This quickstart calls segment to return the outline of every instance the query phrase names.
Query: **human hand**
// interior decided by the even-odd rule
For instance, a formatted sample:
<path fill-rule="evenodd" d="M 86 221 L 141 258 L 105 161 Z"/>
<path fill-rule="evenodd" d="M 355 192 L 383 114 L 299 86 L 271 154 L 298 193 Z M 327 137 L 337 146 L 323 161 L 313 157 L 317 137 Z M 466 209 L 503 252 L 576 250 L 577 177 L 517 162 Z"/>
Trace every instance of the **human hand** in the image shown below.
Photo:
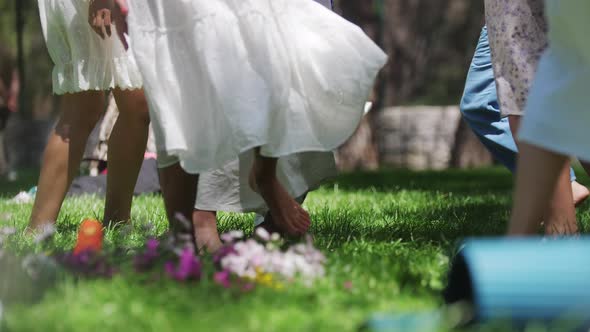
<path fill-rule="evenodd" d="M 103 39 L 111 36 L 112 32 L 111 26 L 112 24 L 112 11 L 114 7 L 114 3 L 113 0 L 91 0 L 89 6 L 88 21 L 93 30 Z"/>

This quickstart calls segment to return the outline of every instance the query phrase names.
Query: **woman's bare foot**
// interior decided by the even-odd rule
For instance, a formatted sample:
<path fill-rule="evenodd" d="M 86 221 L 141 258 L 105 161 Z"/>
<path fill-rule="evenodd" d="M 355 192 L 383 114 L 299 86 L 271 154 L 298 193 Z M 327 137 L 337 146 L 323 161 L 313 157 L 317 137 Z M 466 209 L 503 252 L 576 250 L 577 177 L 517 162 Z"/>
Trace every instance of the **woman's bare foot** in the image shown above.
<path fill-rule="evenodd" d="M 574 203 L 576 207 L 580 205 L 587 200 L 590 195 L 590 190 L 586 187 L 575 181 L 573 181 L 572 184 L 572 188 Z"/>
<path fill-rule="evenodd" d="M 254 227 L 257 228 L 262 228 L 268 232 L 270 234 L 276 233 L 282 236 L 286 235 L 284 233 L 275 223 L 270 212 L 267 212 L 265 216 L 264 217 L 264 221 L 260 224 Z"/>
<path fill-rule="evenodd" d="M 282 185 L 276 176 L 276 159 L 257 156 L 250 174 L 250 185 L 253 190 L 261 195 L 268 207 L 274 224 L 281 235 L 300 236 L 307 232 L 311 224 L 311 220 L 309 215 L 296 200 L 292 198 Z"/>
<path fill-rule="evenodd" d="M 193 213 L 193 223 L 194 235 L 198 252 L 201 253 L 206 252 L 211 254 L 216 252 L 223 246 L 219 236 L 217 228 L 216 211 L 207 211 L 195 210 Z"/>
<path fill-rule="evenodd" d="M 513 208 L 508 232 L 509 236 L 529 236 L 537 234 L 540 220 L 545 220 L 545 231 L 547 235 L 560 235 L 575 234 L 577 230 L 576 216 L 572 200 L 573 196 L 569 170 L 569 159 L 565 156 L 556 154 L 533 145 L 523 143 L 518 146 L 520 151 L 517 172 Z"/>
<path fill-rule="evenodd" d="M 254 227 L 257 228 L 259 227 L 264 229 L 270 234 L 276 233 L 284 237 L 285 234 L 283 233 L 275 223 L 270 212 L 267 212 L 264 217 L 264 218 L 263 222 L 256 226 Z M 295 201 L 301 205 L 302 205 L 307 197 L 307 193 L 297 198 L 296 197 Z"/>
<path fill-rule="evenodd" d="M 557 224 L 545 225 L 545 235 L 550 236 L 557 237 L 566 236 L 570 236 L 579 234 L 579 231 L 577 223 L 569 221 L 563 223 Z"/>

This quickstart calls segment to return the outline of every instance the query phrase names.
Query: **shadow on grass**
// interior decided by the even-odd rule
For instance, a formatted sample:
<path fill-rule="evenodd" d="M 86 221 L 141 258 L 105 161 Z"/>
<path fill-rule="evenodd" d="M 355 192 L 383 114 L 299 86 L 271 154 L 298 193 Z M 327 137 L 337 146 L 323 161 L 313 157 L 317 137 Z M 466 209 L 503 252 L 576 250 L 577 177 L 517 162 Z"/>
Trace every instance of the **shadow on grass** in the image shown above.
<path fill-rule="evenodd" d="M 394 217 L 381 216 L 372 220 L 374 216 L 343 212 L 338 213 L 320 212 L 320 217 L 323 221 L 312 226 L 312 231 L 323 247 L 332 248 L 337 248 L 353 240 L 357 240 L 373 242 L 387 242 L 398 241 L 446 245 L 467 237 L 489 236 L 502 235 L 505 230 L 509 206 L 498 202 L 475 202 L 470 204 L 451 204 L 447 207 L 413 211 L 401 211 Z"/>
<path fill-rule="evenodd" d="M 397 170 L 387 169 L 376 172 L 358 172 L 342 174 L 330 184 L 338 184 L 340 190 L 375 190 L 379 192 L 393 192 L 401 190 L 415 190 L 449 192 L 460 194 L 505 191 L 511 191 L 513 180 L 511 173 L 502 168 L 482 168 L 484 169 L 464 170 L 428 171 L 419 172 L 408 170 Z"/>

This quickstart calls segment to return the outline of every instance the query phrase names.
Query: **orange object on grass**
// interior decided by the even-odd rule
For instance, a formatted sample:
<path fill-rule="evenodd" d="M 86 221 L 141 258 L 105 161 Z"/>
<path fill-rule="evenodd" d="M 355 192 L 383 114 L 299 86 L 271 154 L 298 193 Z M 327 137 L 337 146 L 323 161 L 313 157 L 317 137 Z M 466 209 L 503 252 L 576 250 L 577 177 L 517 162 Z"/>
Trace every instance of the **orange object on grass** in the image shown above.
<path fill-rule="evenodd" d="M 77 241 L 76 245 L 74 249 L 74 254 L 78 254 L 82 252 L 87 250 L 99 252 L 102 248 L 103 234 L 102 225 L 99 221 L 95 220 L 88 219 L 83 221 L 79 228 Z"/>

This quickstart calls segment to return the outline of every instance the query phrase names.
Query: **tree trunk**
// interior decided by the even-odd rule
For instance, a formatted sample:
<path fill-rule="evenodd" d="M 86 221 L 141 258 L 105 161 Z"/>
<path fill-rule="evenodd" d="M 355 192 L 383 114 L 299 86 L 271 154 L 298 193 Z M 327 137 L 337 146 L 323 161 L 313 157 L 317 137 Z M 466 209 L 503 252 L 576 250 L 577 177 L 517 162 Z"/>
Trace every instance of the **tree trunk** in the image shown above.
<path fill-rule="evenodd" d="M 374 110 L 366 115 L 362 120 L 355 134 L 337 151 L 336 156 L 337 164 L 340 170 L 344 171 L 365 170 L 376 170 L 379 166 L 379 155 L 378 143 L 375 134 L 374 112 L 381 108 L 381 95 L 384 85 L 380 83 L 383 81 L 379 79 L 373 94 Z M 358 25 L 374 40 L 379 44 L 381 39 L 382 21 L 378 11 L 380 0 L 365 0 L 361 1 L 349 0 L 341 0 L 337 2 L 337 8 L 345 18 Z"/>
<path fill-rule="evenodd" d="M 460 0 L 435 1 L 431 0 L 383 0 L 383 47 L 390 57 L 390 61 L 384 71 L 386 86 L 383 103 L 385 107 L 416 103 L 441 106 L 456 104 L 463 90 L 465 75 L 472 56 L 476 41 L 483 23 L 483 5 L 481 1 Z"/>
<path fill-rule="evenodd" d="M 494 161 L 492 156 L 461 117 L 459 125 L 456 132 L 455 139 L 451 155 L 450 167 L 463 169 L 466 168 L 487 166 L 492 165 Z"/>
<path fill-rule="evenodd" d="M 24 3 L 28 0 L 15 0 L 15 4 L 16 26 L 15 25 L 17 36 L 17 60 L 19 79 L 20 83 L 19 106 L 20 110 L 24 115 L 23 105 L 25 105 L 25 92 L 24 94 L 26 80 L 25 73 L 24 34 L 24 11 L 26 4 Z"/>

